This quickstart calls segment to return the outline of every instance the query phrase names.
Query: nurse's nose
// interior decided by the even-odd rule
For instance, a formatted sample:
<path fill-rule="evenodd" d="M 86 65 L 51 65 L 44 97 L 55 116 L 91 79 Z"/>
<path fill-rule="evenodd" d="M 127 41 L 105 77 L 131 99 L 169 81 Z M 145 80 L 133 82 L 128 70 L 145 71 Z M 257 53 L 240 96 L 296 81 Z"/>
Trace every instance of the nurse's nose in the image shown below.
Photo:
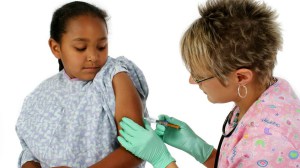
<path fill-rule="evenodd" d="M 196 83 L 192 76 L 190 76 L 189 79 L 189 83 L 192 84 L 199 84 L 197 83 Z"/>

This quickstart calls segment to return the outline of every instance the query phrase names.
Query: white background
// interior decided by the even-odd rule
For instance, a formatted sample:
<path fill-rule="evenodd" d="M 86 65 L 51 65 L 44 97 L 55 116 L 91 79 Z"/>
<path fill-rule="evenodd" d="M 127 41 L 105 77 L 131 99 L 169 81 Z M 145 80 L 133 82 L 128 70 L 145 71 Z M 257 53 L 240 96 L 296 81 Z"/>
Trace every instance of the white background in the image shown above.
<path fill-rule="evenodd" d="M 123 55 L 134 61 L 143 71 L 148 82 L 150 92 L 147 104 L 151 116 L 156 116 L 163 113 L 170 115 L 185 121 L 204 139 L 209 143 L 217 147 L 223 122 L 232 105 L 233 104 L 212 104 L 207 101 L 206 97 L 196 85 L 189 85 L 188 80 L 189 75 L 181 60 L 179 49 L 179 41 L 184 31 L 198 16 L 197 6 L 205 0 L 153 0 L 149 1 L 131 0 L 102 0 L 100 1 L 89 1 L 106 10 L 110 16 L 109 25 L 109 55 L 113 57 Z M 42 81 L 58 72 L 58 65 L 48 46 L 49 28 L 52 14 L 54 10 L 69 1 L 61 0 L 44 1 L 40 0 L 11 0 L 0 4 L 0 47 L 1 51 L 0 56 L 1 60 L 0 73 L 1 80 L 0 95 L 0 166 L 8 168 L 17 167 L 17 161 L 21 148 L 14 129 L 24 98 Z M 267 4 L 278 11 L 279 15 L 278 20 L 282 26 L 284 42 L 283 49 L 278 55 L 278 63 L 275 69 L 275 75 L 287 79 L 295 89 L 298 96 L 300 91 L 299 63 L 295 60 L 299 60 L 299 49 L 300 29 L 298 9 L 300 2 L 292 0 L 266 0 Z M 202 167 L 193 158 L 182 152 L 171 147 L 168 147 L 180 167 Z M 153 167 L 148 163 L 146 167 Z"/>

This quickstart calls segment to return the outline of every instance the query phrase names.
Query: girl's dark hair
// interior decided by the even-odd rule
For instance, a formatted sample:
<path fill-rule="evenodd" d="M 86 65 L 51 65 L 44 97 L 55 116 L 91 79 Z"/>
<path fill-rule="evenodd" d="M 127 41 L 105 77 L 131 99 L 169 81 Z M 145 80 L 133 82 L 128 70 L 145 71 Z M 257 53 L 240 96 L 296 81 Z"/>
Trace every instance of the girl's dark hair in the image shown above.
<path fill-rule="evenodd" d="M 90 15 L 98 17 L 102 20 L 103 20 L 107 29 L 107 25 L 106 21 L 108 16 L 106 12 L 106 11 L 103 10 L 91 4 L 84 2 L 79 1 L 75 1 L 66 4 L 56 10 L 53 14 L 51 23 L 50 28 L 50 38 L 54 39 L 56 42 L 61 43 L 62 34 L 67 32 L 66 31 L 67 24 L 69 20 L 82 15 Z M 64 67 L 62 62 L 59 58 L 58 62 L 59 64 L 59 71 L 60 71 L 65 68 Z"/>

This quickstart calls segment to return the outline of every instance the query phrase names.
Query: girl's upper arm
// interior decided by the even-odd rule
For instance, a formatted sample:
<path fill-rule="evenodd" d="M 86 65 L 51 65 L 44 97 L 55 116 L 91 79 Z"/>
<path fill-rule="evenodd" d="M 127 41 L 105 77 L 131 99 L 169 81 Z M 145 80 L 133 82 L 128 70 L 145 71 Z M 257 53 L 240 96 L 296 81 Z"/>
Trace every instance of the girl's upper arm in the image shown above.
<path fill-rule="evenodd" d="M 115 118 L 117 125 L 119 131 L 120 129 L 119 123 L 123 117 L 127 117 L 131 119 L 137 123 L 141 125 L 143 125 L 143 108 L 144 108 L 142 104 L 141 99 L 137 90 L 128 74 L 125 72 L 120 72 L 115 75 L 112 82 L 114 90 L 116 106 L 115 109 Z"/>
<path fill-rule="evenodd" d="M 22 168 L 41 168 L 41 167 L 40 163 L 33 161 L 29 161 L 25 163 L 22 165 Z"/>

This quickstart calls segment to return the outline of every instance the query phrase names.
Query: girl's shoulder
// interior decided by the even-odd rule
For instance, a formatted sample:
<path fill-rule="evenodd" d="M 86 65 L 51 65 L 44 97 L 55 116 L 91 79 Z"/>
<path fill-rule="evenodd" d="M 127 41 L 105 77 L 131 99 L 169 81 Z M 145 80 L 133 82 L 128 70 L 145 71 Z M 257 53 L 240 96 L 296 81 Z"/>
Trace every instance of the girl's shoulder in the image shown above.
<path fill-rule="evenodd" d="M 111 77 L 117 73 L 120 72 L 124 71 L 127 72 L 131 70 L 132 69 L 139 69 L 132 61 L 123 56 L 120 56 L 115 58 L 111 57 L 108 57 L 107 61 L 105 64 L 98 73 L 95 78 L 99 78 L 108 77 L 106 76 Z"/>
<path fill-rule="evenodd" d="M 115 58 L 109 57 L 106 63 L 97 74 L 93 81 L 93 83 L 99 91 L 100 90 L 107 90 L 107 86 L 111 88 L 112 81 L 114 76 L 118 73 L 123 72 L 127 73 L 137 89 L 141 95 L 146 98 L 148 95 L 148 87 L 145 76 L 144 75 L 142 71 L 134 62 L 123 56 L 120 56 Z"/>
<path fill-rule="evenodd" d="M 63 82 L 63 73 L 62 71 L 58 73 L 48 78 L 47 78 L 37 85 L 31 92 L 27 97 L 31 97 L 39 95 L 43 93 L 47 93 L 46 94 L 54 90 L 60 89 Z"/>
<path fill-rule="evenodd" d="M 64 81 L 63 78 L 64 78 L 63 76 L 64 74 L 63 73 L 65 72 L 61 71 L 60 72 L 52 76 L 47 78 L 40 83 L 36 88 L 35 90 L 39 90 L 42 89 L 46 90 L 57 87 Z"/>

